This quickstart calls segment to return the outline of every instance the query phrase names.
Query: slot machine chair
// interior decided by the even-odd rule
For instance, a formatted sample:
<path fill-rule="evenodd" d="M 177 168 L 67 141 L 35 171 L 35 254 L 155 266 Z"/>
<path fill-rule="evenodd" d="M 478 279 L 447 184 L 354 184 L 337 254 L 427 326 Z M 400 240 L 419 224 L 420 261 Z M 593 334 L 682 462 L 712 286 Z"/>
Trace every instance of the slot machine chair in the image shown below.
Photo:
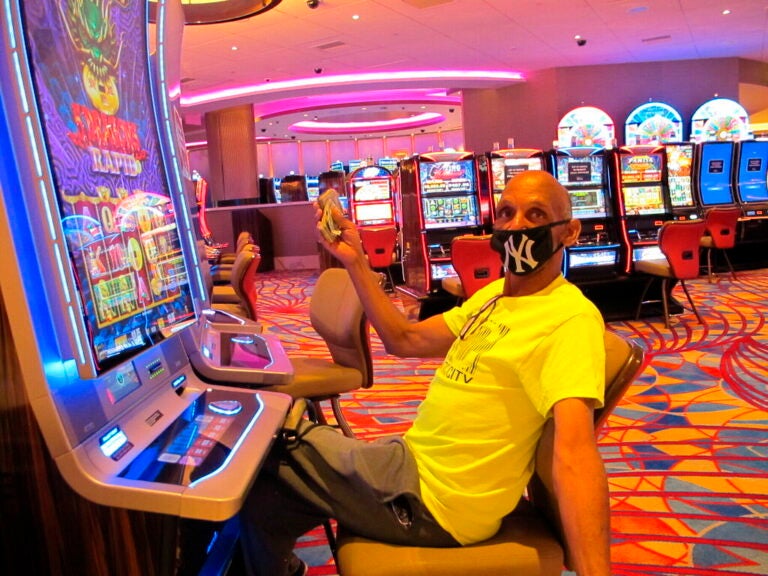
<path fill-rule="evenodd" d="M 551 472 L 554 444 L 554 422 L 550 418 L 545 425 L 536 453 L 535 472 L 528 486 L 527 498 L 522 500 L 518 508 L 505 518 L 498 533 L 488 540 L 476 544 L 453 548 L 435 548 L 395 545 L 370 540 L 341 529 L 337 540 L 338 570 L 339 576 L 424 576 L 430 574 L 449 576 L 513 574 L 517 576 L 560 576 L 564 565 L 569 566 L 570 560 L 563 536 L 557 499 L 554 492 Z M 606 355 L 604 407 L 594 411 L 595 435 L 599 430 L 643 367 L 644 350 L 638 345 L 610 331 L 605 332 Z"/>
<path fill-rule="evenodd" d="M 708 281 L 712 283 L 714 275 L 712 271 L 712 250 L 721 250 L 731 274 L 732 279 L 736 281 L 736 274 L 726 251 L 736 245 L 736 231 L 741 212 L 740 207 L 714 207 L 707 210 L 704 220 L 706 227 L 706 234 L 700 239 L 700 246 L 707 250 L 707 269 Z"/>
<path fill-rule="evenodd" d="M 308 400 L 308 408 L 313 421 L 326 424 L 321 403 L 328 400 L 339 429 L 347 436 L 355 437 L 343 413 L 340 404 L 340 395 L 361 388 L 370 388 L 373 384 L 373 364 L 370 344 L 369 323 L 347 271 L 342 268 L 330 268 L 323 271 L 319 276 L 310 299 L 310 322 L 315 331 L 325 342 L 330 353 L 330 359 L 313 356 L 288 356 L 294 368 L 294 377 L 291 383 L 277 385 L 266 389 L 285 393 L 295 398 L 304 398 Z"/>
<path fill-rule="evenodd" d="M 248 243 L 239 253 L 232 268 L 229 285 L 210 285 L 211 308 L 220 310 L 253 320 L 257 320 L 257 298 L 256 275 L 261 259 L 258 246 Z"/>
<path fill-rule="evenodd" d="M 491 235 L 464 235 L 453 238 L 451 242 L 451 261 L 457 276 L 442 278 L 442 286 L 444 290 L 457 297 L 459 301 L 468 299 L 478 290 L 493 281 L 500 278 L 502 273 L 499 254 L 491 248 L 490 241 Z"/>
<path fill-rule="evenodd" d="M 642 260 L 635 262 L 635 271 L 649 276 L 640 297 L 640 301 L 636 310 L 635 320 L 639 319 L 642 307 L 645 303 L 658 302 L 658 300 L 643 300 L 655 278 L 662 277 L 661 294 L 665 326 L 669 330 L 669 295 L 673 285 L 670 281 L 678 280 L 699 323 L 703 322 L 686 286 L 685 281 L 699 277 L 700 263 L 700 242 L 705 231 L 706 225 L 704 221 L 666 221 L 659 230 L 658 239 L 659 247 L 665 258 Z"/>
<path fill-rule="evenodd" d="M 231 271 L 238 254 L 246 246 L 255 244 L 254 238 L 250 232 L 242 232 L 237 236 L 234 252 L 222 253 L 217 260 L 211 267 L 210 272 L 214 284 L 225 284 L 230 283 Z"/>
<path fill-rule="evenodd" d="M 383 269 L 389 282 L 387 288 L 393 291 L 395 285 L 390 268 L 393 263 L 393 256 L 397 243 L 398 232 L 395 226 L 376 226 L 372 227 L 362 227 L 358 229 L 363 248 L 368 258 L 371 268 L 376 269 Z"/>

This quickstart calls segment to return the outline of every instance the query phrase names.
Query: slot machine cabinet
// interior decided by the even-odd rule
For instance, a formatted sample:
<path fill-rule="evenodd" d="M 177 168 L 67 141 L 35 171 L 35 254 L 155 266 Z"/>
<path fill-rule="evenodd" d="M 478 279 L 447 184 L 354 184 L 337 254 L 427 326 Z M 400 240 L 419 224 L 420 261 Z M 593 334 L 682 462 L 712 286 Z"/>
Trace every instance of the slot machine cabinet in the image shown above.
<path fill-rule="evenodd" d="M 659 229 L 664 222 L 673 218 L 669 194 L 665 191 L 663 176 L 665 172 L 666 155 L 663 146 L 651 146 L 627 146 L 616 149 L 612 154 L 611 177 L 616 190 L 623 234 L 627 239 L 628 252 L 626 258 L 628 263 L 646 259 L 657 259 L 661 257 L 657 239 Z M 626 272 L 632 269 L 628 266 Z"/>
<path fill-rule="evenodd" d="M 33 421 L 31 435 L 46 443 L 39 456 L 47 461 L 28 482 L 48 495 L 47 506 L 26 510 L 42 526 L 46 539 L 34 542 L 40 556 L 60 555 L 38 573 L 56 573 L 56 563 L 72 561 L 70 550 L 90 550 L 73 565 L 101 566 L 104 574 L 126 572 L 149 547 L 174 562 L 176 540 L 161 540 L 147 525 L 182 519 L 222 522 L 236 515 L 286 414 L 290 396 L 216 385 L 202 381 L 192 368 L 182 337 L 197 326 L 206 298 L 189 204 L 181 184 L 179 165 L 170 162 L 170 136 L 160 127 L 171 124 L 157 109 L 169 106 L 161 70 L 156 76 L 150 61 L 164 62 L 165 37 L 157 37 L 157 55 L 148 54 L 147 2 L 104 5 L 109 24 L 103 46 L 108 64 L 102 84 L 94 83 L 94 70 L 70 32 L 83 20 L 61 10 L 54 0 L 3 0 L 5 18 L 0 33 L 0 221 L 3 358 L 18 367 L 13 384 L 19 388 L 17 399 Z M 94 539 L 92 518 L 107 515 L 118 519 L 119 530 Z M 142 573 L 171 573 L 148 562 L 135 570 Z M 159 2 L 157 19 L 166 25 L 166 2 Z M 46 537 L 67 531 L 54 545 Z M 180 6 L 176 5 L 177 24 L 183 21 Z M 157 34 L 171 27 L 157 24 Z M 133 540 L 143 530 L 146 538 Z"/>
<path fill-rule="evenodd" d="M 482 234 L 484 229 L 478 185 L 477 162 L 472 152 L 441 152 L 414 156 L 400 162 L 401 192 L 404 285 L 397 289 L 419 300 L 442 292 L 441 283 L 443 277 L 456 274 L 451 265 L 450 244 L 454 237 L 463 234 Z"/>
<path fill-rule="evenodd" d="M 702 217 L 702 211 L 696 200 L 693 190 L 693 166 L 694 144 L 690 142 L 666 142 L 664 146 L 666 161 L 666 168 L 664 180 L 669 196 L 673 218 L 677 220 L 694 220 Z"/>
<path fill-rule="evenodd" d="M 489 191 L 483 194 L 484 199 L 490 202 L 488 211 L 491 223 L 495 221 L 495 208 L 508 181 L 518 173 L 530 170 L 548 170 L 548 165 L 543 150 L 518 148 L 519 149 L 505 149 L 489 152 L 478 157 L 478 167 L 481 180 L 481 191 Z"/>
<path fill-rule="evenodd" d="M 745 140 L 737 143 L 734 150 L 733 187 L 737 201 L 741 207 L 743 215 L 740 221 L 737 252 L 743 252 L 744 256 L 737 254 L 737 258 L 744 264 L 748 263 L 752 267 L 759 262 L 765 262 L 765 257 L 757 256 L 760 252 L 765 253 L 765 244 L 768 240 L 768 141 Z"/>
<path fill-rule="evenodd" d="M 625 244 L 620 232 L 620 221 L 609 179 L 609 152 L 601 147 L 580 146 L 559 148 L 550 154 L 551 169 L 556 178 L 568 191 L 571 198 L 573 216 L 581 221 L 582 233 L 577 244 L 568 248 L 564 262 L 564 275 L 575 283 L 614 279 L 623 272 L 626 256 Z"/>
<path fill-rule="evenodd" d="M 357 169 L 349 175 L 348 182 L 349 211 L 352 221 L 359 227 L 390 225 L 397 225 L 395 218 L 395 205 L 394 180 L 390 171 L 380 166 L 365 166 Z"/>
<path fill-rule="evenodd" d="M 332 189 L 336 191 L 345 214 L 347 214 L 349 209 L 349 199 L 347 195 L 346 179 L 346 175 L 342 168 L 341 170 L 332 169 L 324 172 L 318 175 L 318 182 L 319 194 L 321 195 L 328 190 Z"/>

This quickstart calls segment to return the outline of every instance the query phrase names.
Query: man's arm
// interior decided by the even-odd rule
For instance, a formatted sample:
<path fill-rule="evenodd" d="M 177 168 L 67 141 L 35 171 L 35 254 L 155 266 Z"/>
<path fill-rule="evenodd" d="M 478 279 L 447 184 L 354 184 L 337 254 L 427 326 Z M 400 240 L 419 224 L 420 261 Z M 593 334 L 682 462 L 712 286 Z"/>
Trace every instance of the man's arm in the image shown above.
<path fill-rule="evenodd" d="M 552 479 L 555 493 L 559 506 L 562 524 L 575 571 L 581 576 L 610 576 L 610 528 L 607 480 L 602 460 L 597 448 L 593 424 L 593 400 L 572 398 L 559 401 L 554 407 L 554 446 L 552 468 Z"/>
<path fill-rule="evenodd" d="M 332 243 L 328 242 L 320 232 L 322 212 L 318 209 L 316 216 L 317 221 L 316 236 L 319 243 L 343 264 L 349 273 L 368 319 L 381 339 L 388 353 L 402 357 L 440 357 L 445 356 L 455 338 L 440 314 L 417 323 L 410 322 L 396 306 L 376 281 L 365 256 L 357 230 L 353 223 L 334 210 L 334 219 L 341 230 L 341 237 Z"/>

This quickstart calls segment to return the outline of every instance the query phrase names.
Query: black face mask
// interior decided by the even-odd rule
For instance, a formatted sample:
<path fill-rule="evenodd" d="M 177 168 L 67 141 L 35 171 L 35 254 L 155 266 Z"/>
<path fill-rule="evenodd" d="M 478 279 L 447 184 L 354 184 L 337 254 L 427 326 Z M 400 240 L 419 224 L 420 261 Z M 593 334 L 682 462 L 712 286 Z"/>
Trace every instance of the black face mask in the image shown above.
<path fill-rule="evenodd" d="M 514 275 L 523 276 L 531 273 L 540 267 L 554 255 L 563 246 L 561 242 L 555 249 L 553 246 L 551 228 L 557 225 L 567 223 L 571 219 L 567 219 L 531 228 L 516 230 L 494 230 L 491 239 L 491 245 L 493 249 L 500 253 L 503 266 Z"/>

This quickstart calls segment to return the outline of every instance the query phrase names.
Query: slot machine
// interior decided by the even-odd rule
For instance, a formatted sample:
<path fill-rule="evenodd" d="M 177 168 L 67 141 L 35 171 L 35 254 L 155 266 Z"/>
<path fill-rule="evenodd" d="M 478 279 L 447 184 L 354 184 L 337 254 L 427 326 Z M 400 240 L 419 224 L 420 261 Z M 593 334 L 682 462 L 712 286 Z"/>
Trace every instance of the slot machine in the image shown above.
<path fill-rule="evenodd" d="M 319 176 L 310 176 L 306 176 L 307 194 L 308 200 L 312 202 L 316 201 L 319 195 L 320 191 L 320 185 Z"/>
<path fill-rule="evenodd" d="M 567 249 L 564 261 L 564 275 L 574 282 L 616 278 L 623 270 L 626 251 L 623 247 L 618 214 L 616 210 L 609 178 L 609 154 L 603 147 L 560 147 L 550 155 L 552 172 L 561 184 L 567 189 L 571 199 L 573 216 L 581 221 L 582 232 L 577 244 Z"/>
<path fill-rule="evenodd" d="M 768 141 L 747 140 L 736 143 L 734 153 L 733 180 L 732 184 L 736 199 L 742 209 L 743 216 L 740 220 L 739 241 L 745 243 L 766 242 L 768 238 Z"/>
<path fill-rule="evenodd" d="M 696 198 L 703 211 L 714 206 L 731 206 L 735 204 L 732 176 L 733 159 L 735 144 L 731 141 L 711 141 L 697 144 L 694 149 L 693 176 L 693 187 Z"/>
<path fill-rule="evenodd" d="M 81 29 L 93 14 L 78 14 L 83 5 L 72 2 L 67 7 L 53 0 L 4 0 L 0 86 L 0 238 L 2 242 L 0 288 L 15 342 L 26 343 L 16 349 L 26 395 L 53 462 L 66 483 L 83 498 L 105 506 L 199 520 L 224 521 L 237 513 L 291 404 L 288 395 L 205 383 L 193 368 L 184 339 L 198 340 L 207 298 L 189 206 L 177 163 L 171 162 L 171 112 L 162 73 L 166 29 L 182 30 L 180 6 L 174 13 L 177 26 L 167 26 L 166 2 L 158 2 L 157 56 L 148 52 L 147 2 L 104 4 L 103 67 L 97 69 L 78 39 L 89 31 Z"/>
<path fill-rule="evenodd" d="M 627 239 L 628 252 L 626 258 L 628 263 L 648 259 L 657 259 L 662 256 L 658 244 L 658 231 L 664 221 L 672 219 L 671 203 L 664 189 L 663 178 L 666 157 L 663 146 L 624 146 L 614 151 L 611 166 L 612 179 L 616 190 L 622 229 Z M 625 271 L 630 272 L 630 263 Z"/>
<path fill-rule="evenodd" d="M 768 218 L 768 141 L 746 140 L 737 143 L 734 152 L 733 188 L 736 193 L 736 199 L 743 209 L 745 218 Z"/>
<path fill-rule="evenodd" d="M 391 225 L 396 225 L 395 212 L 394 180 L 391 173 L 385 168 L 378 166 L 363 166 L 351 173 L 348 179 L 348 193 L 351 219 L 359 227 Z"/>
<path fill-rule="evenodd" d="M 666 171 L 664 177 L 666 188 L 668 193 L 674 220 L 694 220 L 701 217 L 701 210 L 696 201 L 693 191 L 693 166 L 694 144 L 690 142 L 668 142 L 663 145 L 666 158 Z"/>
<path fill-rule="evenodd" d="M 452 239 L 456 236 L 466 234 L 483 234 L 483 218 L 479 196 L 477 168 L 474 154 L 470 152 L 439 152 L 417 155 L 402 161 L 400 165 L 403 251 L 402 255 L 405 286 L 397 286 L 398 290 L 405 292 L 417 299 L 422 299 L 441 291 L 442 278 L 455 274 L 451 262 L 450 248 Z"/>
<path fill-rule="evenodd" d="M 530 170 L 547 170 L 548 166 L 543 151 L 536 149 L 505 149 L 489 152 L 478 157 L 478 168 L 481 180 L 481 190 L 489 190 L 482 195 L 490 201 L 489 210 L 491 222 L 495 221 L 495 208 L 508 181 L 518 173 Z"/>

